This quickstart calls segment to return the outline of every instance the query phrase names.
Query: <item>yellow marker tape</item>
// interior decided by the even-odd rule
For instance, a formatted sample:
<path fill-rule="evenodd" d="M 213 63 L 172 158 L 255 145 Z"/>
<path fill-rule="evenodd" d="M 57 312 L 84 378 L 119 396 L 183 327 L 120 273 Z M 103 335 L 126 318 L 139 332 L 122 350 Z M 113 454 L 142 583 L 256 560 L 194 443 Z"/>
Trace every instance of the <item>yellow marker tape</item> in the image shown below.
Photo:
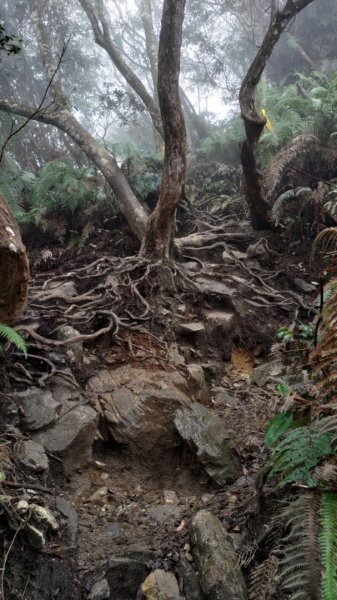
<path fill-rule="evenodd" d="M 273 130 L 272 124 L 271 123 L 266 113 L 266 110 L 263 108 L 262 108 L 260 113 L 265 119 L 266 117 L 266 122 L 265 127 L 271 131 Z"/>

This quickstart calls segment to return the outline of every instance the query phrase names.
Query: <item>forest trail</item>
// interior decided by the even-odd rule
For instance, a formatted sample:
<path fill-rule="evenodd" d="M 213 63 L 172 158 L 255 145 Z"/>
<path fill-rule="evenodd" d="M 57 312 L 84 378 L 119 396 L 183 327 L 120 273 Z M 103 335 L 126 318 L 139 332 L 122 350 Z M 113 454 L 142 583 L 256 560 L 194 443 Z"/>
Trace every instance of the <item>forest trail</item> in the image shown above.
<path fill-rule="evenodd" d="M 225 235 L 241 232 L 237 246 L 221 243 L 203 251 L 177 262 L 162 272 L 161 286 L 154 288 L 150 264 L 144 264 L 136 257 L 112 256 L 102 242 L 84 254 L 55 254 L 40 262 L 41 251 L 32 255 L 34 274 L 28 311 L 17 330 L 30 333 L 29 380 L 18 362 L 10 372 L 21 394 L 30 389 L 50 393 L 46 409 L 53 410 L 54 401 L 58 402 L 57 419 L 27 429 L 27 405 L 15 402 L 12 394 L 5 394 L 7 417 L 28 435 L 47 447 L 48 469 L 34 476 L 13 453 L 7 481 L 39 483 L 53 489 L 52 494 L 24 492 L 24 497 L 47 505 L 57 517 L 61 527 L 57 538 L 51 536 L 46 557 L 40 556 L 29 580 L 30 599 L 45 600 L 46 576 L 57 597 L 88 598 L 95 583 L 108 580 L 111 599 L 124 600 L 139 597 L 140 585 L 153 568 L 176 573 L 186 599 L 190 597 L 184 587 L 189 568 L 195 566 L 191 538 L 191 523 L 198 511 L 206 509 L 220 518 L 231 538 L 245 571 L 254 559 L 261 524 L 270 517 L 261 513 L 258 480 L 267 460 L 262 440 L 268 423 L 282 405 L 282 395 L 277 392 L 277 384 L 289 378 L 289 357 L 276 347 L 276 358 L 268 353 L 277 328 L 300 313 L 305 316 L 305 307 L 316 294 L 311 277 L 306 277 L 311 292 L 301 293 L 299 289 L 307 268 L 304 253 L 283 255 L 277 238 L 253 235 L 244 223 L 235 227 L 230 223 Z M 106 387 L 97 394 L 100 373 L 123 374 L 129 370 L 132 378 L 139 377 L 139 393 L 144 395 L 144 384 L 153 395 L 153 377 L 182 377 L 177 386 L 186 386 L 195 402 L 224 428 L 226 440 L 239 460 L 228 482 L 221 484 L 209 474 L 218 471 L 200 456 L 198 446 L 173 434 L 172 448 L 167 442 L 148 448 L 148 437 L 172 425 L 173 413 L 168 415 L 164 426 L 159 413 L 124 414 L 121 418 L 129 419 L 130 436 L 113 424 L 102 398 L 107 398 Z M 78 409 L 94 412 L 85 426 L 85 443 L 81 432 L 62 448 L 51 445 L 49 434 L 58 426 L 57 435 L 62 437 L 68 426 L 66 419 Z M 9 555 L 7 573 L 20 589 L 31 559 L 29 547 L 19 559 L 17 546 Z M 289 277 L 296 279 L 293 290 L 289 290 Z M 147 431 L 147 417 L 151 420 L 151 435 Z M 3 482 L 4 494 L 12 492 Z M 107 293 L 112 312 L 107 311 Z"/>

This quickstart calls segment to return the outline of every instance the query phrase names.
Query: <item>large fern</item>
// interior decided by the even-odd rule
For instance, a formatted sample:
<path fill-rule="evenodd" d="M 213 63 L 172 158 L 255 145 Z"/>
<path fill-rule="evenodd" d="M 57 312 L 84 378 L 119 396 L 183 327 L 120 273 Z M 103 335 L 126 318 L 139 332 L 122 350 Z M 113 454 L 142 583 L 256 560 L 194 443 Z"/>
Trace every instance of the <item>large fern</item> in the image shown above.
<path fill-rule="evenodd" d="M 283 556 L 280 561 L 280 575 L 283 589 L 288 593 L 290 600 L 320 600 L 320 561 L 317 538 L 318 534 L 318 519 L 320 500 L 318 493 L 310 492 L 301 495 L 291 501 L 282 512 L 280 517 L 283 521 L 286 533 L 282 541 Z"/>
<path fill-rule="evenodd" d="M 0 324 L 0 338 L 14 345 L 17 349 L 23 353 L 26 358 L 27 356 L 27 352 L 28 350 L 27 345 L 23 337 L 13 328 L 9 326 L 4 324 Z M 0 343 L 0 354 L 3 354 L 5 350 L 5 347 L 3 343 Z"/>
<path fill-rule="evenodd" d="M 322 433 L 322 427 L 320 421 L 311 425 L 296 428 L 287 433 L 274 449 L 271 459 L 273 465 L 270 474 L 273 475 L 278 474 L 280 477 L 280 487 L 290 483 L 300 483 L 309 486 L 316 486 L 316 481 L 313 474 L 314 469 L 320 462 L 324 458 L 334 453 L 333 441 L 334 435 L 330 432 L 326 432 Z"/>
<path fill-rule="evenodd" d="M 336 600 L 337 596 L 337 497 L 336 493 L 327 492 L 322 495 L 322 500 L 320 510 L 320 526 L 319 543 L 322 568 L 322 579 L 321 583 L 322 593 L 322 600 Z"/>

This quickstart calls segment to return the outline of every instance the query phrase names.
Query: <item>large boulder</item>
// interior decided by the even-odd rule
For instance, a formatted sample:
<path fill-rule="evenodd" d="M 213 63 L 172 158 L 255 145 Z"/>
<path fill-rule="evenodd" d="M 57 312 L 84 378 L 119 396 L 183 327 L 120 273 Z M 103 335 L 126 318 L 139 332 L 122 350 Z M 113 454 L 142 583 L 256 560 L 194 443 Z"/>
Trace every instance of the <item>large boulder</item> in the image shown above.
<path fill-rule="evenodd" d="M 197 513 L 192 522 L 192 532 L 193 552 L 197 565 L 201 588 L 207 600 L 246 600 L 247 596 L 247 591 L 230 536 L 226 532 L 218 518 L 206 510 L 202 510 Z"/>
<path fill-rule="evenodd" d="M 126 444 L 137 452 L 145 452 L 155 456 L 158 452 L 162 454 L 163 449 L 175 446 L 180 443 L 174 424 L 174 417 L 178 408 L 185 408 L 191 406 L 191 401 L 187 382 L 181 375 L 175 372 L 153 371 L 132 367 L 127 365 L 114 370 L 102 370 L 95 376 L 91 378 L 88 384 L 88 394 L 99 400 L 112 437 L 119 443 Z"/>
<path fill-rule="evenodd" d="M 211 478 L 220 485 L 226 484 L 237 476 L 240 464 L 236 456 L 231 449 L 227 441 L 228 437 L 226 430 L 221 420 L 207 408 L 195 401 L 191 406 L 182 408 L 177 410 L 174 421 L 175 425 L 180 436 L 189 446 L 192 450 L 196 452 L 198 458 Z"/>

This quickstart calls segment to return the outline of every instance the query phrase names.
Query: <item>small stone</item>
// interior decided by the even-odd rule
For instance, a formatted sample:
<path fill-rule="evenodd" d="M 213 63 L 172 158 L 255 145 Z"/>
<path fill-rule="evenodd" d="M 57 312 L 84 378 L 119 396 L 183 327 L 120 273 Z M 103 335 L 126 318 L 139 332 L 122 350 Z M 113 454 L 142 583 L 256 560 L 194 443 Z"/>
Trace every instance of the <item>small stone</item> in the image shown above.
<path fill-rule="evenodd" d="M 267 383 L 279 379 L 285 372 L 285 366 L 281 360 L 279 359 L 264 364 L 254 368 L 251 374 L 250 379 L 251 382 L 259 387 L 263 387 Z"/>
<path fill-rule="evenodd" d="M 166 504 L 177 505 L 179 502 L 178 496 L 174 490 L 164 490 L 163 493 L 163 497 L 164 501 Z"/>
<path fill-rule="evenodd" d="M 106 600 L 110 598 L 110 590 L 108 581 L 106 579 L 102 579 L 94 584 L 91 590 L 89 595 L 88 600 Z"/>
<path fill-rule="evenodd" d="M 182 333 L 194 333 L 201 332 L 205 330 L 205 325 L 201 322 L 189 322 L 185 323 L 181 323 L 179 329 L 180 329 Z"/>
<path fill-rule="evenodd" d="M 79 340 L 67 344 L 66 347 L 67 354 L 71 362 L 80 365 L 83 360 L 83 340 Z M 80 332 L 73 327 L 69 325 L 63 325 L 57 329 L 57 339 L 62 340 L 70 340 L 79 336 L 80 336 Z"/>
<path fill-rule="evenodd" d="M 90 502 L 95 502 L 99 500 L 102 500 L 102 498 L 106 497 L 108 493 L 108 488 L 106 487 L 101 487 L 89 497 L 87 501 Z"/>
<path fill-rule="evenodd" d="M 185 559 L 189 562 L 193 562 L 194 558 L 193 560 L 193 557 L 190 552 L 186 552 L 184 553 Z"/>
<path fill-rule="evenodd" d="M 146 578 L 141 587 L 142 592 L 146 600 L 182 600 L 177 581 L 173 573 L 164 571 L 165 570 L 157 569 Z"/>
<path fill-rule="evenodd" d="M 199 364 L 190 364 L 186 366 L 189 375 L 188 380 L 190 390 L 192 393 L 194 400 L 203 404 L 208 404 L 209 400 L 209 395 L 204 372 L 203 367 Z"/>
<path fill-rule="evenodd" d="M 45 427 L 55 422 L 60 411 L 61 407 L 61 403 L 56 401 L 52 395 L 51 391 L 35 387 L 31 387 L 27 391 L 18 393 L 16 397 L 23 410 L 24 416 L 24 426 L 29 430 L 34 431 Z"/>
<path fill-rule="evenodd" d="M 34 441 L 43 444 L 46 451 L 59 456 L 62 460 L 63 469 L 65 474 L 69 474 L 90 462 L 92 455 L 92 447 L 96 434 L 98 415 L 89 405 L 82 405 L 73 409 L 60 418 L 56 424 L 35 436 Z"/>
<path fill-rule="evenodd" d="M 201 499 L 204 504 L 207 504 L 212 501 L 213 497 L 213 495 L 211 494 L 205 494 L 203 495 L 202 495 Z"/>
<path fill-rule="evenodd" d="M 295 284 L 297 288 L 303 292 L 308 294 L 313 292 L 317 290 L 317 284 L 315 285 L 308 283 L 301 279 L 297 278 L 294 279 L 294 284 Z"/>
<path fill-rule="evenodd" d="M 39 472 L 43 472 L 48 470 L 49 466 L 49 462 L 43 446 L 39 443 L 31 440 L 26 440 L 17 442 L 14 447 L 14 452 L 16 457 L 24 466 L 29 468 L 34 471 Z"/>
<path fill-rule="evenodd" d="M 181 510 L 176 506 L 166 504 L 164 505 L 159 505 L 150 507 L 147 511 L 148 515 L 153 519 L 159 524 L 163 524 L 171 518 L 176 519 L 180 518 Z"/>

